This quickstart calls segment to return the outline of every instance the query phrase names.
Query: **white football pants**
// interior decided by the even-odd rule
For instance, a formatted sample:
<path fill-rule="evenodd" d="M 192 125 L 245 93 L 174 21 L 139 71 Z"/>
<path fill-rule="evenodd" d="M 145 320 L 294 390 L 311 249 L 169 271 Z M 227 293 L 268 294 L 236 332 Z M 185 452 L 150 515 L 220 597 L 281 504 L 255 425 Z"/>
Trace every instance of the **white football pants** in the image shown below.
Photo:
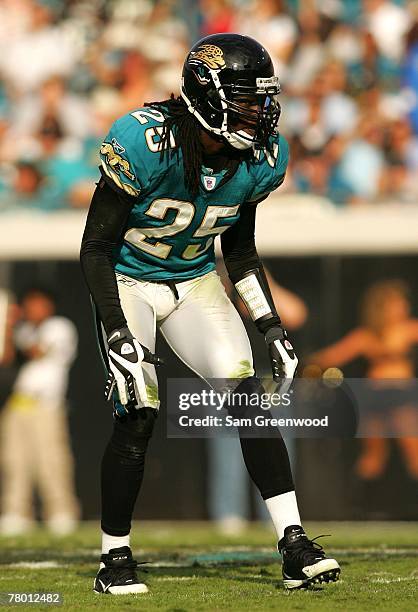
<path fill-rule="evenodd" d="M 213 271 L 203 276 L 176 284 L 179 299 L 177 300 L 172 289 L 167 284 L 142 281 L 120 274 L 116 274 L 121 305 L 130 330 L 139 341 L 153 353 L 155 352 L 156 330 L 159 329 L 174 353 L 193 371 L 203 379 L 218 378 L 244 378 L 254 375 L 252 352 L 247 333 L 239 315 L 226 293 L 218 274 Z M 150 407 L 159 408 L 158 383 L 155 367 L 144 362 L 143 367 Z"/>

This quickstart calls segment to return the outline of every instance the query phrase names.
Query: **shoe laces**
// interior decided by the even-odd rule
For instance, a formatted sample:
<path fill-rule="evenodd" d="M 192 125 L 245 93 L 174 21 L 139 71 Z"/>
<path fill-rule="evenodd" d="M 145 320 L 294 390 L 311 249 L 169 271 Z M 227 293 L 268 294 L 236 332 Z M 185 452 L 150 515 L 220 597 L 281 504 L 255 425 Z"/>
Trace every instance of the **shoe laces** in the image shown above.
<path fill-rule="evenodd" d="M 117 576 L 120 581 L 126 581 L 128 580 L 137 581 L 137 574 L 138 566 L 148 563 L 148 561 L 137 562 L 136 560 L 132 559 L 131 561 L 127 561 L 123 566 L 113 567 L 112 569 L 117 572 Z M 139 569 L 147 574 L 148 570 L 144 568 Z"/>
<path fill-rule="evenodd" d="M 306 538 L 300 538 L 290 545 L 291 546 L 286 547 L 286 551 L 293 557 L 294 556 L 304 560 L 303 561 L 315 560 L 319 560 L 318 558 L 324 559 L 326 555 L 322 547 L 316 540 L 323 537 L 329 537 L 329 534 L 323 534 L 316 537 L 312 539 Z"/>

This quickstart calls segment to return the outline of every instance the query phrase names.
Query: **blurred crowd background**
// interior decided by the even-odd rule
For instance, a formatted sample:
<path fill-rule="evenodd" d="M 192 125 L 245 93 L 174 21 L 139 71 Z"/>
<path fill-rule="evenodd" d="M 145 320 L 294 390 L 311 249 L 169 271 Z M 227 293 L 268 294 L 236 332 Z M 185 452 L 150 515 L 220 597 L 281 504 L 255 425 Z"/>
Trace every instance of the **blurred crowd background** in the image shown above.
<path fill-rule="evenodd" d="M 272 54 L 283 88 L 281 130 L 290 140 L 292 161 L 284 189 L 290 192 L 317 194 L 342 207 L 363 202 L 416 201 L 418 189 L 418 1 L 397 0 L 193 0 L 0 0 L 0 211 L 25 207 L 53 210 L 71 207 L 88 207 L 97 172 L 99 143 L 115 118 L 149 101 L 167 98 L 171 92 L 178 93 L 182 62 L 189 47 L 201 36 L 222 31 L 240 32 L 260 40 Z"/>

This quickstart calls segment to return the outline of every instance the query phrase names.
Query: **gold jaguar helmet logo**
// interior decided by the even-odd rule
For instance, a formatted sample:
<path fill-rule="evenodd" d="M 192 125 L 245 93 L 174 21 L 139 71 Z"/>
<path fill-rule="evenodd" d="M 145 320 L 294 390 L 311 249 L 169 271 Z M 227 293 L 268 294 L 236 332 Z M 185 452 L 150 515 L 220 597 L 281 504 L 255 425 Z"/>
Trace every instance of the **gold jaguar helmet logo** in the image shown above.
<path fill-rule="evenodd" d="M 192 52 L 191 55 L 190 62 L 195 62 L 199 61 L 201 62 L 211 69 L 221 69 L 225 67 L 225 61 L 223 57 L 223 52 L 221 48 L 215 45 L 208 44 L 204 44 L 199 47 L 197 51 Z"/>

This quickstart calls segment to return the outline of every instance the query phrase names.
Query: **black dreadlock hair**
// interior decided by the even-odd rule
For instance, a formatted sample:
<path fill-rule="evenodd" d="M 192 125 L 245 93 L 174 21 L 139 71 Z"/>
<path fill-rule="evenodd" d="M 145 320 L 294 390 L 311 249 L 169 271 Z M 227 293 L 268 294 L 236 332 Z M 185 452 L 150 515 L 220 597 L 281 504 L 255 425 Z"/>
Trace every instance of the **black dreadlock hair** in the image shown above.
<path fill-rule="evenodd" d="M 166 118 L 163 124 L 163 130 L 161 135 L 160 156 L 160 161 L 171 158 L 175 155 L 179 156 L 179 148 L 181 148 L 183 156 L 183 163 L 185 182 L 187 189 L 194 195 L 198 194 L 203 154 L 203 148 L 200 137 L 200 128 L 198 123 L 190 113 L 181 97 L 175 97 L 173 92 L 169 99 L 159 102 L 146 103 L 145 106 L 156 108 L 164 107 Z M 173 128 L 175 133 L 176 147 L 171 147 L 170 139 Z"/>
<path fill-rule="evenodd" d="M 177 97 L 172 93 L 169 99 L 163 101 L 146 103 L 145 106 L 155 108 L 159 110 L 163 109 L 166 117 L 163 126 L 160 148 L 160 162 L 171 159 L 174 155 L 179 156 L 179 148 L 182 152 L 185 185 L 193 197 L 199 193 L 201 169 L 205 154 L 200 136 L 203 129 L 187 108 L 186 104 L 181 97 Z M 245 160 L 248 165 L 251 155 L 250 151 L 237 151 L 230 148 L 225 156 L 224 166 L 227 170 L 222 182 L 226 181 L 233 175 L 241 161 Z M 176 141 L 176 146 L 172 148 L 170 140 L 172 130 Z"/>

